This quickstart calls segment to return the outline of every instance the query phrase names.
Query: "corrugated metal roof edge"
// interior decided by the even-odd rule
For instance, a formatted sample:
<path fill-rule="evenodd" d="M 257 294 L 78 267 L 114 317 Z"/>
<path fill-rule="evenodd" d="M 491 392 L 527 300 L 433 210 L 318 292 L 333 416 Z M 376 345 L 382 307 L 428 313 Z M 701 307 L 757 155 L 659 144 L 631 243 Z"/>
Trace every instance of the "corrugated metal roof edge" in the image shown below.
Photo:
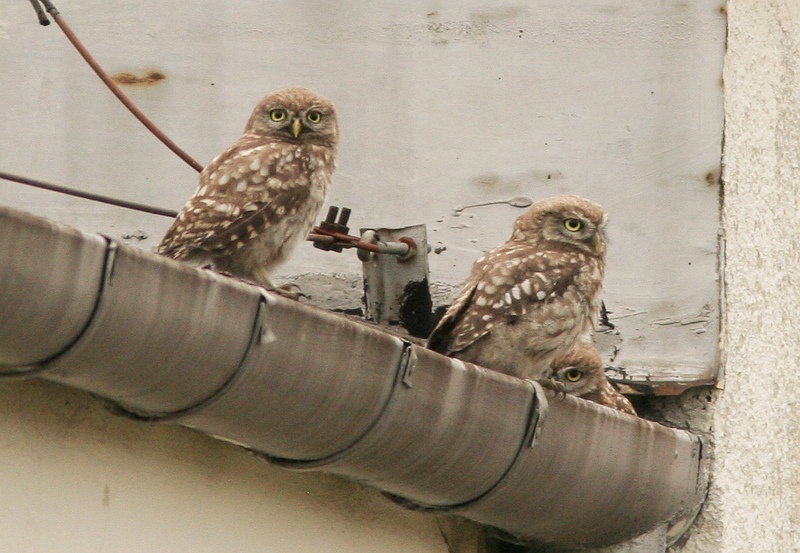
<path fill-rule="evenodd" d="M 538 385 L 438 355 L 392 335 L 323 310 L 293 302 L 252 286 L 9 208 L 0 209 L 0 313 L 0 365 L 3 378 L 41 377 L 91 391 L 147 419 L 181 424 L 242 445 L 294 470 L 323 470 L 361 481 L 422 508 L 458 514 L 520 537 L 575 547 L 596 547 L 617 543 L 671 520 L 695 514 L 708 486 L 698 437 L 571 397 L 547 396 Z"/>

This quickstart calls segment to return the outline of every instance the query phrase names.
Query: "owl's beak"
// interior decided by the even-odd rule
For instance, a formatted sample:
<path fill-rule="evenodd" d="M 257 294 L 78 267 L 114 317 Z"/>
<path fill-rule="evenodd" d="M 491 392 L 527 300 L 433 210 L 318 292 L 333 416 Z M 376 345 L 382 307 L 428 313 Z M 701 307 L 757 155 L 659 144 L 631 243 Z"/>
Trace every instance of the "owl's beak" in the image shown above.
<path fill-rule="evenodd" d="M 292 122 L 291 126 L 291 130 L 294 137 L 297 138 L 301 134 L 303 126 L 301 121 L 298 119 L 294 119 Z"/>
<path fill-rule="evenodd" d="M 590 241 L 590 245 L 592 249 L 595 253 L 600 254 L 603 248 L 603 240 L 600 234 L 597 233 L 592 236 Z"/>

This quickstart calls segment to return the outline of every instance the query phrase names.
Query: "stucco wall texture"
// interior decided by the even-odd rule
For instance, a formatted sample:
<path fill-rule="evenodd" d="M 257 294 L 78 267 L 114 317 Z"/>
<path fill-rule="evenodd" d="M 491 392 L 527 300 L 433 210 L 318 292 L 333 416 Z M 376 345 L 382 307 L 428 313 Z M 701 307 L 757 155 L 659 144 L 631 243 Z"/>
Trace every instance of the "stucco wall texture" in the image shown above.
<path fill-rule="evenodd" d="M 0 534 L 0 551 L 19 553 L 126 553 L 151 552 L 162 553 L 301 552 L 446 553 L 447 549 L 434 517 L 405 510 L 383 498 L 378 491 L 322 473 L 293 473 L 267 464 L 242 449 L 181 427 L 148 425 L 111 415 L 100 402 L 85 393 L 42 381 L 5 382 L 0 388 L 0 517 L 3 522 Z"/>
<path fill-rule="evenodd" d="M 726 125 L 724 155 L 724 189 L 723 224 L 726 244 L 723 340 L 724 391 L 717 393 L 712 421 L 715 444 L 711 491 L 705 509 L 685 546 L 676 549 L 683 553 L 788 552 L 800 551 L 800 434 L 797 412 L 800 377 L 797 367 L 800 356 L 800 225 L 800 141 L 800 3 L 793 0 L 758 1 L 733 0 L 728 3 L 729 38 L 724 73 Z"/>

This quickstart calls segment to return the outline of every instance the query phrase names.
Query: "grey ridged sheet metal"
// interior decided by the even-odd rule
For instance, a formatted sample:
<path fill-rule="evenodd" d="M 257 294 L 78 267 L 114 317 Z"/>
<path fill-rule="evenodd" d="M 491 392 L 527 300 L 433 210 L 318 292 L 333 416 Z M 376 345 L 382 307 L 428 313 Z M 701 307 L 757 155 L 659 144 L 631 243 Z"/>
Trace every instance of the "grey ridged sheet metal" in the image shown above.
<path fill-rule="evenodd" d="M 500 528 L 513 535 L 573 547 L 600 547 L 615 544 L 640 534 L 663 522 L 684 516 L 693 516 L 705 495 L 706 483 L 700 472 L 701 443 L 699 439 L 688 432 L 672 429 L 570 396 L 556 395 L 548 391 L 547 405 L 540 408 L 536 442 L 532 448 L 526 448 L 502 482 L 482 499 L 456 510 L 468 518 Z"/>
<path fill-rule="evenodd" d="M 411 346 L 411 358 L 380 420 L 363 439 L 335 458 L 308 463 L 283 462 L 286 467 L 297 469 L 315 469 L 340 474 L 369 484 L 427 507 L 450 506 L 471 500 L 487 492 L 503 477 L 523 445 L 534 405 L 533 387 L 530 383 L 473 365 L 446 358 L 417 346 Z"/>
<path fill-rule="evenodd" d="M 407 505 L 460 514 L 521 538 L 571 546 L 594 547 L 617 543 L 677 517 L 691 515 L 702 500 L 706 484 L 698 437 L 571 397 L 547 396 L 540 386 L 435 354 L 369 325 L 294 302 L 240 282 L 10 210 L 0 209 L 0 365 L 6 365 L 0 376 L 36 375 L 94 392 L 145 418 L 182 424 L 250 448 L 289 468 L 333 472 L 373 485 L 403 499 Z"/>
<path fill-rule="evenodd" d="M 204 408 L 181 417 L 176 421 L 242 444 L 273 457 L 308 460 L 328 457 L 346 449 L 363 435 L 380 417 L 397 379 L 403 347 L 403 340 L 369 326 L 352 322 L 343 317 L 270 294 L 266 297 L 259 342 L 255 343 L 250 356 L 240 375 L 219 398 Z"/>
<path fill-rule="evenodd" d="M 80 334 L 90 319 L 100 295 L 106 257 L 107 241 L 101 236 L 87 234 L 10 208 L 0 207 L 0 371 L 24 371 L 30 365 L 47 360 L 68 347 Z"/>
<path fill-rule="evenodd" d="M 167 260 L 134 247 L 120 246 L 115 250 L 103 294 L 92 322 L 74 346 L 63 355 L 49 363 L 42 377 L 87 390 L 112 399 L 128 409 L 149 415 L 174 412 L 192 407 L 214 394 L 235 375 L 248 349 L 261 294 L 254 288 L 212 273 Z"/>

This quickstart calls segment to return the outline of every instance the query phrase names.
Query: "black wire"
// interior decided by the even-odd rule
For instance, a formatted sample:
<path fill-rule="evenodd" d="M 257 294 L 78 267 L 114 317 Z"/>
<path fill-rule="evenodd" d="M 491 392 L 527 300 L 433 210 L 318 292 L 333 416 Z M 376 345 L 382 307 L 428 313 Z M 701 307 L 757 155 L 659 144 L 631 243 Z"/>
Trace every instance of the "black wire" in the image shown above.
<path fill-rule="evenodd" d="M 2 179 L 39 188 L 86 199 L 129 209 L 172 218 L 176 217 L 177 213 L 176 211 L 125 200 L 121 200 L 107 196 L 91 193 L 69 188 L 3 172 L 0 172 L 0 179 Z"/>
<path fill-rule="evenodd" d="M 39 0 L 30 0 L 30 2 L 33 6 L 33 7 L 36 12 L 38 19 L 40 25 L 45 26 L 49 26 L 50 22 L 45 12 L 42 7 L 39 3 Z"/>
<path fill-rule="evenodd" d="M 58 11 L 50 0 L 40 0 L 47 12 L 54 16 L 59 15 Z"/>

